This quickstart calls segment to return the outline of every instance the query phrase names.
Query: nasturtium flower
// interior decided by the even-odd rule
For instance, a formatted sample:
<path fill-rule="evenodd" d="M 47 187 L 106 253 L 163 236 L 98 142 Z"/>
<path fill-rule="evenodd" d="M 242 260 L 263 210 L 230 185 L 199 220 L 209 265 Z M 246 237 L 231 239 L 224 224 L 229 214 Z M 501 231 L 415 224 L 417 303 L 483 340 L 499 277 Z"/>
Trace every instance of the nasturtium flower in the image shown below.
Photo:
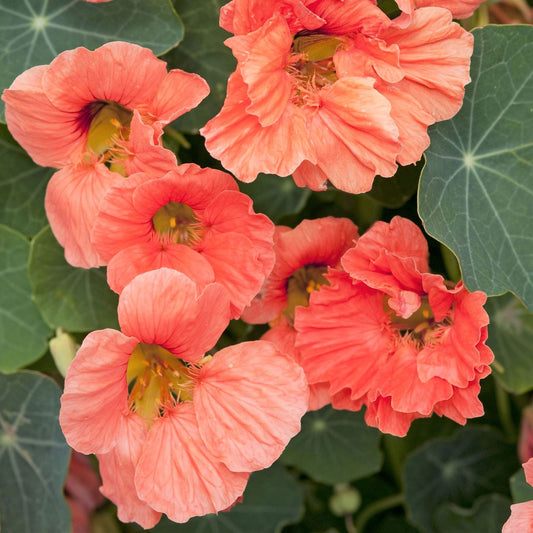
<path fill-rule="evenodd" d="M 276 259 L 273 269 L 260 291 L 243 313 L 241 318 L 250 323 L 269 323 L 270 328 L 261 338 L 272 342 L 281 350 L 299 361 L 300 356 L 295 344 L 294 314 L 297 307 L 308 305 L 310 295 L 329 282 L 324 276 L 330 268 L 340 268 L 340 260 L 345 251 L 350 248 L 358 237 L 357 228 L 350 220 L 343 218 L 326 217 L 312 220 L 304 220 L 294 229 L 277 225 L 274 246 Z M 310 395 L 309 410 L 317 409 L 330 402 L 330 398 L 327 384 L 317 384 L 310 386 Z"/>
<path fill-rule="evenodd" d="M 274 224 L 264 215 L 254 213 L 251 199 L 239 191 L 235 180 L 227 173 L 209 168 L 204 169 L 192 164 L 183 164 L 161 177 L 151 179 L 145 174 L 136 174 L 112 187 L 101 203 L 91 236 L 95 248 L 107 267 L 108 281 L 111 288 L 118 293 L 139 273 L 163 267 L 173 268 L 185 273 L 201 285 L 215 281 L 223 285 L 230 295 L 232 318 L 237 318 L 245 307 L 259 291 L 274 262 L 273 240 Z"/>
<path fill-rule="evenodd" d="M 68 371 L 61 403 L 60 422 L 68 443 L 81 453 L 97 453 L 103 483 L 102 492 L 117 505 L 119 518 L 124 521 L 136 521 L 147 529 L 156 524 L 163 512 L 176 522 L 184 522 L 193 516 L 221 511 L 232 505 L 243 493 L 250 472 L 270 466 L 279 456 L 289 441 L 300 429 L 300 419 L 307 409 L 308 392 L 304 374 L 300 366 L 268 342 L 256 341 L 230 346 L 212 355 L 207 355 L 229 322 L 229 302 L 226 290 L 219 284 L 209 284 L 201 291 L 185 274 L 164 268 L 138 275 L 123 291 L 119 299 L 118 314 L 121 331 L 108 329 L 91 332 L 86 338 Z"/>
<path fill-rule="evenodd" d="M 480 388 L 479 381 L 489 374 L 493 353 L 486 345 L 488 316 L 483 307 L 487 296 L 479 290 L 470 294 L 460 281 L 456 286 L 427 271 L 427 244 L 420 230 L 409 220 L 396 216 L 390 223 L 378 222 L 360 238 L 341 260 L 344 270 L 331 271 L 326 277 L 329 283 L 311 295 L 309 307 L 296 309 L 294 326 L 297 332 L 296 345 L 302 355 L 300 360 L 310 384 L 328 382 L 333 406 L 357 410 L 366 405 L 366 422 L 385 432 L 401 436 L 406 434 L 412 421 L 435 413 L 463 424 L 470 418 L 483 415 L 483 407 L 478 398 Z"/>
<path fill-rule="evenodd" d="M 472 35 L 453 22 L 449 10 L 435 7 L 416 9 L 406 25 L 392 20 L 371 0 L 335 0 L 254 2 L 249 0 L 235 0 L 221 13 L 221 24 L 236 33 L 226 41 L 238 62 L 236 71 L 230 76 L 225 103 L 219 114 L 208 122 L 201 132 L 206 139 L 206 148 L 241 181 L 252 182 L 260 171 L 285 176 L 291 174 L 298 185 L 317 190 L 325 189 L 328 180 L 337 188 L 354 194 L 370 190 L 375 176 L 391 177 L 396 173 L 397 163 L 404 165 L 416 162 L 430 143 L 426 128 L 437 121 L 451 118 L 462 105 L 465 84 L 470 81 L 469 68 L 473 45 Z"/>
<path fill-rule="evenodd" d="M 174 154 L 163 148 L 161 138 L 164 126 L 198 104 L 210 92 L 207 83 L 200 76 L 175 69 L 167 72 L 166 63 L 156 58 L 151 50 L 125 42 L 110 42 L 91 52 L 82 47 L 60 53 L 49 65 L 37 66 L 22 73 L 2 95 L 6 108 L 6 122 L 13 136 L 37 164 L 62 169 L 50 179 L 46 193 L 45 206 L 52 229 L 59 242 L 64 246 L 66 259 L 75 266 L 94 267 L 102 264 L 90 243 L 89 233 L 101 199 L 109 187 L 124 177 L 137 171 L 152 172 L 167 171 L 177 163 Z"/>
<path fill-rule="evenodd" d="M 504 525 L 501 533 L 533 533 L 533 500 L 511 505 L 511 515 Z M 526 480 L 533 487 L 533 459 L 529 459 L 523 466 L 525 472 Z"/>

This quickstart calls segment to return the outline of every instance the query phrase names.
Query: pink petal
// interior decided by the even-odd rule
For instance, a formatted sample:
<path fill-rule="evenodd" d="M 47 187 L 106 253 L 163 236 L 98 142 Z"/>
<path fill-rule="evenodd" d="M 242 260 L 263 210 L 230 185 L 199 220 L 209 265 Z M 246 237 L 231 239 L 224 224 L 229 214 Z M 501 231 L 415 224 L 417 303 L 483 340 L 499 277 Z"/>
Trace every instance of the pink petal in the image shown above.
<path fill-rule="evenodd" d="M 51 103 L 42 87 L 41 81 L 43 76 L 48 71 L 49 66 L 37 66 L 27 70 L 17 77 L 11 86 L 3 92 L 2 99 L 6 104 L 6 122 L 12 135 L 27 152 L 38 165 L 59 168 L 78 160 L 85 147 L 86 139 L 72 114 L 56 107 Z"/>
<path fill-rule="evenodd" d="M 305 158 L 315 163 L 314 152 L 307 135 L 306 118 L 301 109 L 293 105 L 287 107 L 278 121 L 269 127 L 262 127 L 257 117 L 246 112 L 250 101 L 247 95 L 247 88 L 238 70 L 229 78 L 226 101 L 219 114 L 208 122 L 199 132 L 206 138 L 206 149 L 240 180 L 251 183 L 260 172 L 289 176 Z"/>
<path fill-rule="evenodd" d="M 375 401 L 367 404 L 367 408 L 365 414 L 365 422 L 372 427 L 377 427 L 381 432 L 391 434 L 400 437 L 404 437 L 407 433 L 413 420 L 423 417 L 418 413 L 403 413 L 395 411 L 390 404 L 390 398 L 386 398 L 378 397 Z"/>
<path fill-rule="evenodd" d="M 226 233 L 222 234 L 207 234 L 199 245 L 194 248 L 210 263 L 215 275 L 215 281 L 225 287 L 230 297 L 231 313 L 231 318 L 239 318 L 245 306 L 249 304 L 254 296 L 258 293 L 266 277 L 266 271 L 261 250 L 254 249 L 253 242 L 243 235 L 236 233 Z"/>
<path fill-rule="evenodd" d="M 107 329 L 89 333 L 70 366 L 66 376 L 64 393 L 61 399 L 60 424 L 68 443 L 75 449 L 85 454 L 108 452 L 117 444 L 125 418 L 129 415 L 128 402 L 128 389 L 126 371 L 130 355 L 139 341 L 135 338 L 126 336 L 115 330 Z"/>
<path fill-rule="evenodd" d="M 511 516 L 505 523 L 502 530 L 502 533 L 533 533 L 533 501 L 526 501 L 528 502 L 519 503 L 511 505 Z"/>
<path fill-rule="evenodd" d="M 103 483 L 100 491 L 117 506 L 118 517 L 121 522 L 136 522 L 146 529 L 153 527 L 160 521 L 161 513 L 155 511 L 145 502 L 138 498 L 134 483 L 135 470 L 147 435 L 147 427 L 145 421 L 140 417 L 132 413 L 124 419 L 122 432 L 116 446 L 109 452 L 105 454 L 98 454 L 99 465 Z"/>
<path fill-rule="evenodd" d="M 91 240 L 91 231 L 99 210 L 100 204 L 107 191 L 115 184 L 123 180 L 121 175 L 110 171 L 102 164 L 91 166 L 81 165 L 65 167 L 54 174 L 48 184 L 45 200 L 45 207 L 48 219 L 54 234 L 59 243 L 65 248 L 65 258 L 71 265 L 86 268 L 98 267 L 104 263 L 98 254 Z"/>
<path fill-rule="evenodd" d="M 198 290 L 202 290 L 209 284 L 215 282 L 215 274 L 209 262 L 199 253 L 183 245 L 171 243 L 165 245 L 152 241 L 151 242 L 135 244 L 118 252 L 110 261 L 107 268 L 107 279 L 111 289 L 120 294 L 126 285 L 132 281 L 139 274 L 159 269 L 164 267 L 176 270 L 184 274 L 197 284 Z"/>
<path fill-rule="evenodd" d="M 203 440 L 214 456 L 226 464 L 232 471 L 251 471 L 268 467 L 277 459 L 290 440 L 300 429 L 300 419 L 307 410 L 308 398 L 308 389 L 302 369 L 291 359 L 277 350 L 272 344 L 262 341 L 243 343 L 226 348 L 214 355 L 213 359 L 202 368 L 194 394 L 194 404 L 200 432 Z"/>
<path fill-rule="evenodd" d="M 158 87 L 153 100 L 150 104 L 150 113 L 159 119 L 163 124 L 167 124 L 197 106 L 209 93 L 210 89 L 208 84 L 203 78 L 196 74 L 186 72 L 178 69 L 174 69 L 167 73 Z"/>
<path fill-rule="evenodd" d="M 421 106 L 437 120 L 444 120 L 452 117 L 462 105 L 465 85 L 470 81 L 469 69 L 473 46 L 473 35 L 452 21 L 452 16 L 448 10 L 435 7 L 415 9 L 411 24 L 405 29 L 391 27 L 380 36 L 389 44 L 397 44 L 400 48 L 400 63 L 406 77 L 395 86 L 400 90 L 407 92 L 418 101 Z"/>
<path fill-rule="evenodd" d="M 321 105 L 308 122 L 308 134 L 313 141 L 319 166 L 334 186 L 341 190 L 352 193 L 366 192 L 371 189 L 376 174 L 386 177 L 394 174 L 397 168 L 395 160 L 400 148 L 398 141 L 398 129 L 390 115 L 390 103 L 373 87 L 374 79 L 349 77 L 340 79 L 332 85 L 320 91 Z"/>
<path fill-rule="evenodd" d="M 149 432 L 136 469 L 135 484 L 139 497 L 158 511 L 166 513 L 171 520 L 180 523 L 186 522 L 192 517 L 221 511 L 232 505 L 236 499 L 242 495 L 248 479 L 248 473 L 230 471 L 227 467 L 212 456 L 200 437 L 192 403 L 181 403 L 174 409 L 166 411 L 165 415 L 155 421 Z"/>
<path fill-rule="evenodd" d="M 156 94 L 159 86 L 167 74 L 165 62 L 156 58 L 151 50 L 127 42 L 110 42 L 93 51 L 81 47 L 61 53 L 54 60 L 43 78 L 43 89 L 53 104 L 63 110 L 77 113 L 89 102 L 100 100 L 116 102 L 131 110 L 140 105 L 150 103 Z"/>
<path fill-rule="evenodd" d="M 193 362 L 202 358 L 207 350 L 211 349 L 229 323 L 229 311 L 228 298 L 225 289 L 216 283 L 209 285 L 199 295 L 196 284 L 182 273 L 166 268 L 161 268 L 138 276 L 123 290 L 119 300 L 118 311 L 119 322 L 124 333 L 136 336 L 140 342 L 157 344 L 184 360 Z"/>
<path fill-rule="evenodd" d="M 527 461 L 523 466 L 525 473 L 526 479 L 529 484 L 533 486 L 533 458 Z"/>

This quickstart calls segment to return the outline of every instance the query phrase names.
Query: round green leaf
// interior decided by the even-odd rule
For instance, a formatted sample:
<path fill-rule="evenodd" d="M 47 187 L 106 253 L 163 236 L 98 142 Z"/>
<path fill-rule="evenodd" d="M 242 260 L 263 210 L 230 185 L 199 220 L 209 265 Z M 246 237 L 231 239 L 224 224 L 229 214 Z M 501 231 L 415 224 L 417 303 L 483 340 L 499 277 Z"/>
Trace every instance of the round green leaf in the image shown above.
<path fill-rule="evenodd" d="M 363 412 L 340 411 L 327 406 L 319 410 L 307 413 L 303 418 L 301 432 L 293 438 L 282 455 L 281 460 L 285 463 L 299 468 L 316 481 L 331 484 L 344 483 L 370 475 L 380 470 L 382 462 L 382 455 L 379 449 L 380 432 L 376 429 L 368 427 L 364 421 Z"/>
<path fill-rule="evenodd" d="M 436 533 L 434 515 L 439 504 L 448 501 L 466 507 L 471 507 L 478 496 L 494 492 L 508 494 L 508 481 L 510 474 L 516 471 L 518 465 L 514 446 L 505 441 L 499 432 L 487 427 L 468 427 L 458 431 L 451 438 L 437 439 L 429 442 L 411 455 L 405 462 L 404 471 L 406 505 L 409 519 L 424 533 Z"/>
<path fill-rule="evenodd" d="M 171 51 L 162 58 L 173 68 L 178 68 L 201 75 L 209 84 L 211 91 L 208 97 L 197 107 L 176 120 L 173 124 L 178 130 L 195 132 L 220 111 L 226 95 L 226 87 L 229 76 L 235 69 L 236 62 L 230 50 L 222 44 L 231 35 L 219 26 L 219 10 L 222 5 L 227 4 L 227 0 L 174 0 L 174 4 L 185 26 L 186 30 L 184 39 L 180 46 Z"/>
<path fill-rule="evenodd" d="M 274 464 L 270 469 L 253 473 L 244 492 L 242 503 L 236 504 L 230 511 L 194 518 L 181 526 L 164 519 L 151 531 L 157 533 L 279 533 L 286 524 L 297 522 L 303 514 L 303 491 L 295 479 L 280 464 Z"/>
<path fill-rule="evenodd" d="M 33 236 L 47 224 L 47 220 L 44 207 L 44 199 L 46 187 L 53 170 L 37 166 L 20 146 L 12 138 L 5 125 L 0 124 L 0 159 L 2 163 L 0 169 L 0 222 L 28 236 Z"/>
<path fill-rule="evenodd" d="M 33 288 L 33 297 L 45 320 L 49 326 L 55 329 L 60 327 L 68 331 L 87 331 L 109 327 L 118 328 L 118 321 L 116 311 L 118 303 L 118 296 L 110 290 L 107 284 L 105 272 L 101 269 L 84 269 L 71 267 L 65 260 L 63 250 L 56 240 L 48 226 L 36 236 L 32 243 L 29 264 L 30 281 Z"/>
<path fill-rule="evenodd" d="M 0 528 L 3 533 L 68 533 L 70 529 L 70 514 L 62 492 L 70 456 L 70 450 L 61 432 L 58 419 L 60 390 L 52 380 L 37 373 L 25 371 L 6 376 L 0 373 L 0 473 Z"/>
<path fill-rule="evenodd" d="M 440 506 L 435 515 L 436 530 L 440 533 L 501 533 L 503 525 L 509 516 L 511 503 L 509 499 L 497 494 L 484 496 L 476 500 L 472 509 L 466 509 L 450 503 L 446 503 Z"/>
<path fill-rule="evenodd" d="M 311 194 L 310 189 L 297 187 L 291 178 L 283 178 L 273 175 L 260 174 L 255 181 L 248 183 L 239 183 L 239 187 L 240 191 L 250 196 L 253 200 L 255 210 L 265 214 L 275 222 L 282 216 L 299 212 L 305 205 Z"/>
<path fill-rule="evenodd" d="M 0 371 L 11 372 L 36 360 L 46 352 L 47 346 L 47 337 L 51 334 L 50 330 L 43 321 L 36 306 L 31 297 L 31 287 L 28 277 L 27 268 L 30 245 L 24 236 L 4 226 L 0 226 L 0 285 L 2 289 L 0 293 Z"/>
<path fill-rule="evenodd" d="M 11 85 L 16 76 L 36 65 L 48 64 L 62 51 L 82 46 L 93 49 L 109 41 L 123 41 L 135 43 L 152 49 L 156 55 L 162 54 L 178 44 L 183 36 L 183 25 L 176 15 L 169 0 L 114 0 L 108 3 L 96 4 L 75 0 L 2 0 L 0 7 L 0 16 L 2 20 L 2 30 L 0 34 L 0 48 L 2 52 L 2 69 L 0 69 L 0 92 Z M 4 104 L 0 101 L 0 119 L 3 120 Z"/>
<path fill-rule="evenodd" d="M 509 391 L 520 394 L 533 389 L 533 313 L 529 312 L 519 300 L 509 293 L 500 297 L 489 298 L 486 307 L 491 319 L 488 329 L 489 333 L 487 342 L 494 352 L 495 360 L 493 365 L 494 375 L 503 385 Z"/>
<path fill-rule="evenodd" d="M 531 215 L 533 211 L 533 73 L 533 26 L 488 26 L 474 31 L 475 42 L 471 68 L 472 83 L 467 86 L 463 107 L 452 120 L 440 123 L 430 129 L 431 144 L 426 153 L 427 164 L 422 174 L 419 191 L 419 211 L 428 232 L 446 245 L 458 256 L 466 286 L 471 290 L 481 290 L 493 296 L 511 290 L 533 310 L 533 263 L 531 225 Z"/>
<path fill-rule="evenodd" d="M 520 468 L 510 479 L 510 488 L 514 503 L 520 503 L 529 501 L 533 499 L 533 488 L 527 481 L 525 477 L 525 473 L 523 468 Z"/>

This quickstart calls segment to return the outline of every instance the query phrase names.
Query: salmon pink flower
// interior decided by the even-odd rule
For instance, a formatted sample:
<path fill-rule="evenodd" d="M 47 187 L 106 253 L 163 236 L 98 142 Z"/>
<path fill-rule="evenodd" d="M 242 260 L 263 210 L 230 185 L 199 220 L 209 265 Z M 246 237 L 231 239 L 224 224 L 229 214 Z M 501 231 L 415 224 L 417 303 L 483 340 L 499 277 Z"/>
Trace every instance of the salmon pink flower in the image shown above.
<path fill-rule="evenodd" d="M 251 199 L 239 191 L 235 180 L 227 173 L 212 169 L 203 169 L 193 164 L 183 164 L 161 177 L 152 180 L 144 174 L 136 174 L 112 187 L 100 205 L 100 211 L 96 219 L 91 238 L 98 255 L 108 264 L 108 281 L 112 289 L 119 293 L 137 274 L 165 266 L 184 272 L 202 286 L 215 281 L 223 285 L 230 295 L 232 317 L 237 318 L 245 307 L 258 292 L 274 263 L 272 244 L 274 226 L 267 216 L 253 212 Z"/>
<path fill-rule="evenodd" d="M 345 271 L 332 271 L 327 276 L 329 284 L 311 295 L 309 307 L 297 309 L 295 314 L 296 344 L 301 354 L 301 363 L 311 384 L 329 382 L 334 407 L 358 410 L 363 404 L 367 406 L 365 417 L 367 423 L 388 433 L 405 436 L 412 420 L 435 413 L 463 424 L 470 418 L 483 415 L 483 408 L 477 397 L 480 389 L 479 380 L 489 375 L 493 354 L 486 345 L 488 316 L 482 307 L 486 300 L 485 294 L 478 291 L 470 294 L 460 282 L 454 288 L 440 276 L 427 272 L 427 244 L 420 230 L 410 221 L 395 216 L 390 223 L 377 222 L 340 260 Z"/>
<path fill-rule="evenodd" d="M 126 42 L 110 42 L 93 51 L 82 48 L 62 52 L 49 65 L 34 67 L 21 74 L 3 94 L 2 98 L 6 104 L 6 119 L 10 132 L 37 164 L 61 169 L 49 182 L 46 195 L 46 207 L 52 229 L 58 240 L 65 248 L 66 258 L 73 266 L 92 267 L 101 264 L 88 236 L 99 203 L 106 189 L 124 176 L 139 171 L 169 171 L 176 163 L 175 155 L 163 148 L 160 138 L 165 125 L 197 105 L 210 92 L 207 84 L 201 77 L 177 69 L 167 72 L 165 63 L 154 56 L 151 50 Z"/>
<path fill-rule="evenodd" d="M 401 26 L 386 16 L 372 0 L 354 1 L 317 0 L 311 1 L 285 0 L 263 3 L 252 0 L 234 0 L 221 11 L 221 25 L 237 34 L 226 41 L 238 61 L 237 70 L 230 76 L 224 108 L 202 130 L 208 151 L 242 181 L 253 181 L 260 171 L 285 176 L 291 174 L 298 185 L 323 190 L 328 179 L 336 188 L 353 193 L 369 191 L 376 174 L 386 177 L 394 175 L 398 163 L 404 165 L 416 162 L 429 144 L 427 125 L 452 117 L 462 105 L 465 84 L 469 82 L 469 67 L 473 46 L 472 35 L 453 22 L 449 11 L 441 8 L 416 9 L 406 25 Z"/>
<path fill-rule="evenodd" d="M 504 525 L 501 533 L 533 533 L 533 500 L 511 505 L 511 515 Z M 526 480 L 533 487 L 533 459 L 529 459 L 523 466 L 525 472 Z"/>
<path fill-rule="evenodd" d="M 209 284 L 200 293 L 195 283 L 181 273 L 165 268 L 138 275 L 123 291 L 119 299 L 118 316 L 122 332 L 109 329 L 92 332 L 87 336 L 67 373 L 59 421 L 69 444 L 83 453 L 96 453 L 99 459 L 103 493 L 117 504 L 119 518 L 124 521 L 136 521 L 146 528 L 154 526 L 163 512 L 176 522 L 185 522 L 192 516 L 214 513 L 228 508 L 242 495 L 250 472 L 270 466 L 279 456 L 288 442 L 300 430 L 300 418 L 305 412 L 308 400 L 307 386 L 302 368 L 268 342 L 257 341 L 231 346 L 211 355 L 204 355 L 215 343 L 229 321 L 229 303 L 226 290 L 218 284 Z"/>
<path fill-rule="evenodd" d="M 273 269 L 259 293 L 243 312 L 242 319 L 251 323 L 269 323 L 271 327 L 261 338 L 272 342 L 281 350 L 299 362 L 300 356 L 295 344 L 294 314 L 297 306 L 308 306 L 309 295 L 328 282 L 324 276 L 330 268 L 340 268 L 340 260 L 345 251 L 350 248 L 358 237 L 357 228 L 349 219 L 328 217 L 314 220 L 305 220 L 293 229 L 281 226 L 277 226 L 274 247 L 276 259 Z M 328 387 L 323 384 L 315 384 L 310 387 L 310 410 L 317 409 L 330 402 Z"/>

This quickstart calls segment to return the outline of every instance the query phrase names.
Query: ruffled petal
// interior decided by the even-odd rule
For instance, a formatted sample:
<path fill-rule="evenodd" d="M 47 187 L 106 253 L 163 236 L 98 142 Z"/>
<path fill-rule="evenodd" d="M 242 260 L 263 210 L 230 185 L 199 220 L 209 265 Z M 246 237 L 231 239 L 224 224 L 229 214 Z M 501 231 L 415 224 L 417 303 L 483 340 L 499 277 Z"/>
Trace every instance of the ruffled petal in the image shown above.
<path fill-rule="evenodd" d="M 159 122 L 165 125 L 197 106 L 209 93 L 210 89 L 208 84 L 202 77 L 197 74 L 186 72 L 178 69 L 174 69 L 167 73 L 159 85 L 153 99 L 150 103 L 149 110 L 151 114 L 157 118 Z"/>
<path fill-rule="evenodd" d="M 202 255 L 186 246 L 172 243 L 164 245 L 154 241 L 134 245 L 122 250 L 112 257 L 107 268 L 107 278 L 110 288 L 117 293 L 120 294 L 126 285 L 132 281 L 139 274 L 159 269 L 164 267 L 176 270 L 184 274 L 196 283 L 198 290 L 202 290 L 209 284 L 215 281 L 214 271 L 208 261 Z"/>
<path fill-rule="evenodd" d="M 247 95 L 247 88 L 238 70 L 229 78 L 226 100 L 219 114 L 208 122 L 199 132 L 206 138 L 206 147 L 213 157 L 219 159 L 224 167 L 230 171 L 239 179 L 246 182 L 254 181 L 258 173 L 270 173 L 282 176 L 288 176 L 306 159 L 315 162 L 314 152 L 306 132 L 306 118 L 301 109 L 293 105 L 288 106 L 277 122 L 269 127 L 262 127 L 257 117 L 246 112 L 250 101 Z"/>
<path fill-rule="evenodd" d="M 232 48 L 234 54 L 239 60 L 241 75 L 247 86 L 247 93 L 251 103 L 246 107 L 246 112 L 256 116 L 262 127 L 270 126 L 278 121 L 289 104 L 292 91 L 292 83 L 289 75 L 285 70 L 292 43 L 292 35 L 284 18 L 278 15 L 270 19 L 258 30 L 249 34 L 228 39 L 225 44 Z"/>
<path fill-rule="evenodd" d="M 389 44 L 397 44 L 400 49 L 400 62 L 405 78 L 395 85 L 399 90 L 407 92 L 417 100 L 421 106 L 437 120 L 450 119 L 462 106 L 465 85 L 470 82 L 469 69 L 473 46 L 473 35 L 452 21 L 452 16 L 448 10 L 435 7 L 419 8 L 414 11 L 411 24 L 405 29 L 392 27 L 379 36 Z"/>
<path fill-rule="evenodd" d="M 526 501 L 528 502 L 519 503 L 511 505 L 511 516 L 505 523 L 502 530 L 502 533 L 533 533 L 533 501 Z"/>
<path fill-rule="evenodd" d="M 183 403 L 171 410 L 167 410 L 164 416 L 155 421 L 149 432 L 136 469 L 135 484 L 139 497 L 156 510 L 165 513 L 173 522 L 184 523 L 192 517 L 221 511 L 232 505 L 236 499 L 242 495 L 249 476 L 247 472 L 232 472 L 222 463 L 213 457 L 199 435 L 194 409 L 192 403 Z"/>
<path fill-rule="evenodd" d="M 252 471 L 268 467 L 277 459 L 290 440 L 300 429 L 300 419 L 307 410 L 308 400 L 307 384 L 302 370 L 293 360 L 276 349 L 273 344 L 261 341 L 243 343 L 226 348 L 215 354 L 212 360 L 202 367 L 194 393 L 194 404 L 200 433 L 204 442 L 214 455 L 233 471 Z"/>
<path fill-rule="evenodd" d="M 413 420 L 424 417 L 418 413 L 403 413 L 395 411 L 391 406 L 390 402 L 390 398 L 385 398 L 379 397 L 374 401 L 368 403 L 365 413 L 365 422 L 370 426 L 378 428 L 381 432 L 391 434 L 400 437 L 404 437 L 407 433 Z"/>
<path fill-rule="evenodd" d="M 116 102 L 131 110 L 142 104 L 147 104 L 153 100 L 160 84 L 167 74 L 166 63 L 156 58 L 151 50 L 131 43 L 121 42 L 110 42 L 93 51 L 81 47 L 63 52 L 56 57 L 43 77 L 42 83 L 44 91 L 53 104 L 64 111 L 78 113 L 87 103 L 99 100 Z"/>
<path fill-rule="evenodd" d="M 23 147 L 38 165 L 60 168 L 78 160 L 85 148 L 86 137 L 72 114 L 56 107 L 51 103 L 42 87 L 42 78 L 48 70 L 49 66 L 37 66 L 25 71 L 16 78 L 10 87 L 3 92 L 2 99 L 6 104 L 5 116 L 9 130 L 18 143 Z"/>
<path fill-rule="evenodd" d="M 68 443 L 75 449 L 85 454 L 109 452 L 117 443 L 123 430 L 124 419 L 129 415 L 126 371 L 130 355 L 139 341 L 135 338 L 126 336 L 115 330 L 107 329 L 89 333 L 83 343 L 67 372 L 64 392 L 61 399 L 60 424 Z"/>
<path fill-rule="evenodd" d="M 388 321 L 382 305 L 382 295 L 360 284 L 354 285 L 346 273 L 334 271 L 327 276 L 331 286 L 325 286 L 311 294 L 309 307 L 297 306 L 294 323 L 297 334 L 296 346 L 300 351 L 302 364 L 309 383 L 329 382 L 332 396 L 346 387 L 352 391 L 352 399 L 362 398 L 370 390 L 377 385 L 376 375 L 378 370 L 386 361 L 391 348 L 391 339 L 392 333 L 388 331 Z"/>
<path fill-rule="evenodd" d="M 374 79 L 349 77 L 340 79 L 332 85 L 319 91 L 321 105 L 308 122 L 308 135 L 313 141 L 319 166 L 334 186 L 341 190 L 355 194 L 365 192 L 371 189 L 374 178 L 378 174 L 384 177 L 391 176 L 397 171 L 395 160 L 400 148 L 398 141 L 398 129 L 390 115 L 391 105 L 374 87 Z"/>
<path fill-rule="evenodd" d="M 121 175 L 110 171 L 102 164 L 91 166 L 82 164 L 75 166 L 65 167 L 54 174 L 48 184 L 45 199 L 45 209 L 52 230 L 57 240 L 65 249 L 65 258 L 71 265 L 86 268 L 98 267 L 104 263 L 98 254 L 91 240 L 91 231 L 100 207 L 100 203 L 108 190 L 115 184 L 123 180 Z"/>
<path fill-rule="evenodd" d="M 229 323 L 229 306 L 227 293 L 223 287 L 217 284 L 208 285 L 199 295 L 196 284 L 182 273 L 166 268 L 162 268 L 138 275 L 123 291 L 119 300 L 118 311 L 119 322 L 124 333 L 136 336 L 140 342 L 159 345 L 184 360 L 194 362 L 202 358 L 207 350 L 211 349 Z"/>
<path fill-rule="evenodd" d="M 145 421 L 140 417 L 132 413 L 124 419 L 123 431 L 117 441 L 117 445 L 109 452 L 105 454 L 98 454 L 99 468 L 103 483 L 101 490 L 102 494 L 112 501 L 117 507 L 118 519 L 123 522 L 136 522 L 146 529 L 154 527 L 160 521 L 161 513 L 155 511 L 147 504 L 138 498 L 134 483 L 135 470 L 147 435 L 147 429 Z"/>

